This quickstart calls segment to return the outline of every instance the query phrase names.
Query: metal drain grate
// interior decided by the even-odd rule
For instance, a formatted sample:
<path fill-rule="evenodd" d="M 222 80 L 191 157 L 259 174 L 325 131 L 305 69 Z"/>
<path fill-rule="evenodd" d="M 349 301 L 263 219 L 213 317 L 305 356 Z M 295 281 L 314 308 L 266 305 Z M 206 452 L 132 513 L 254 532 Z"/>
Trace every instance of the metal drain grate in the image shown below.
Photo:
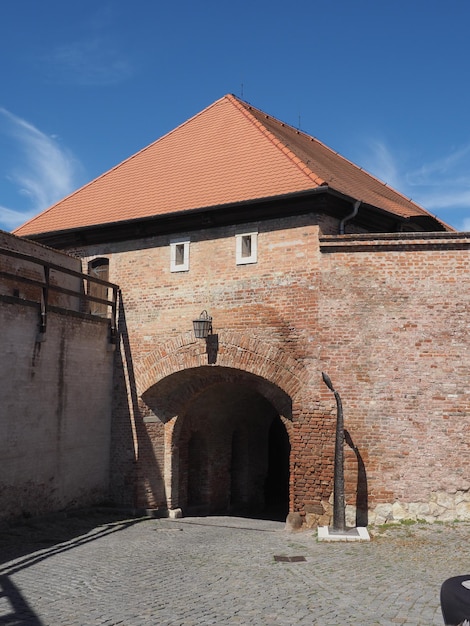
<path fill-rule="evenodd" d="M 302 562 L 307 560 L 304 556 L 290 556 L 292 557 L 280 555 L 275 555 L 273 559 L 277 562 Z"/>

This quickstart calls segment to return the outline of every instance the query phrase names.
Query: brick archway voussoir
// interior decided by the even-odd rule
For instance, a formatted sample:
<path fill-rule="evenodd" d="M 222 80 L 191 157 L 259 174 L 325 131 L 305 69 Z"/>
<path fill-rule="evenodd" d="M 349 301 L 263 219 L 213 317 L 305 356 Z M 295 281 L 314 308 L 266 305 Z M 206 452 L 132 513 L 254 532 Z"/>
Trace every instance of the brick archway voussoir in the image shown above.
<path fill-rule="evenodd" d="M 249 333 L 221 332 L 218 335 L 218 348 L 215 366 L 227 367 L 244 370 L 267 380 L 284 390 L 291 398 L 295 397 L 305 382 L 306 373 L 302 365 L 281 348 L 265 344 Z M 158 346 L 149 354 L 136 364 L 134 369 L 137 391 L 140 396 L 151 387 L 166 377 L 183 370 L 208 365 L 208 358 L 205 341 L 195 339 L 192 332 L 187 332 L 169 340 Z"/>

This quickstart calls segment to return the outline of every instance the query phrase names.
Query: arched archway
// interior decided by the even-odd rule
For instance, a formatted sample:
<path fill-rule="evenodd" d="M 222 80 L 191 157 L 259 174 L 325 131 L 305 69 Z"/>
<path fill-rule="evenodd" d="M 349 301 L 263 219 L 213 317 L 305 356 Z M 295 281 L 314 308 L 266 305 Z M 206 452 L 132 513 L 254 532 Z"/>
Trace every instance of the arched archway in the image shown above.
<path fill-rule="evenodd" d="M 233 369 L 249 373 L 269 381 L 274 389 L 280 389 L 291 398 L 295 396 L 305 383 L 306 373 L 301 362 L 296 360 L 281 348 L 259 342 L 254 335 L 229 332 L 220 332 L 215 335 L 217 346 L 216 358 L 209 357 L 207 344 L 194 339 L 193 333 L 182 334 L 162 344 L 138 362 L 134 367 L 136 390 L 142 397 L 150 388 L 177 373 L 183 373 L 188 370 L 204 369 L 208 364 L 223 369 Z"/>
<path fill-rule="evenodd" d="M 272 519 L 284 519 L 289 509 L 289 473 L 291 400 L 283 391 L 265 379 L 242 370 L 231 368 L 205 366 L 178 372 L 162 380 L 142 396 L 148 407 L 165 423 L 167 431 L 165 457 L 172 460 L 166 463 L 165 470 L 171 508 L 182 508 L 185 514 L 231 514 L 266 517 Z"/>

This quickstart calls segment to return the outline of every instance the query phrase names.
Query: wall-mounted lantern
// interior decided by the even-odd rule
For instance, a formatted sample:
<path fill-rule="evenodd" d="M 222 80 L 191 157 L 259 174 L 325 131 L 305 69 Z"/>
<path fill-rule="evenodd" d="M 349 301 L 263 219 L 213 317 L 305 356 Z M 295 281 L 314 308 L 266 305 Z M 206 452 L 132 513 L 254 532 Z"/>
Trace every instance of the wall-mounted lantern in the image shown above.
<path fill-rule="evenodd" d="M 195 337 L 198 339 L 207 339 L 208 335 L 212 333 L 212 317 L 208 315 L 207 310 L 203 310 L 198 319 L 193 320 L 193 325 Z"/>

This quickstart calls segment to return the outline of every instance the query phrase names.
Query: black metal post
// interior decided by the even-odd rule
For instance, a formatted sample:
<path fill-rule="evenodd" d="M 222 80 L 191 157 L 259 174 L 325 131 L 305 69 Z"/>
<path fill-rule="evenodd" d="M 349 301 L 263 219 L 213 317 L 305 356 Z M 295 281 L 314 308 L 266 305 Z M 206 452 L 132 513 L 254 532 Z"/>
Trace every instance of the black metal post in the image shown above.
<path fill-rule="evenodd" d="M 333 387 L 331 380 L 327 374 L 322 373 L 323 380 L 327 386 L 334 394 L 337 406 L 336 434 L 335 445 L 334 474 L 334 492 L 333 515 L 333 530 L 343 531 L 346 529 L 345 512 L 344 473 L 344 423 L 342 405 L 341 399 L 339 394 Z"/>
<path fill-rule="evenodd" d="M 40 309 L 40 313 L 39 334 L 43 336 L 46 331 L 47 323 L 48 306 L 48 302 L 50 279 L 50 269 L 48 265 L 44 265 L 44 285 L 42 289 Z"/>

